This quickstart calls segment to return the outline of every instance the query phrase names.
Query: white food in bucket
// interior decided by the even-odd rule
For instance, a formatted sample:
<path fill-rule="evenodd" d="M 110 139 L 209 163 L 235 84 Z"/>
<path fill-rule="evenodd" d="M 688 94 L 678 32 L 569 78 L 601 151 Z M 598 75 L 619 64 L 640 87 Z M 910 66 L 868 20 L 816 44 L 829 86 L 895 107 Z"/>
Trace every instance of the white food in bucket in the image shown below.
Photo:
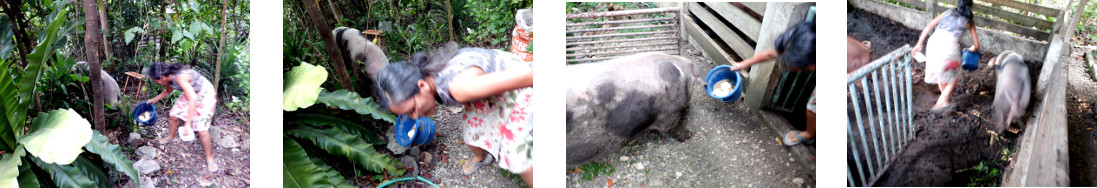
<path fill-rule="evenodd" d="M 418 123 L 417 123 L 415 124 L 414 124 L 410 131 L 408 133 L 408 135 L 407 133 L 409 139 L 414 138 L 415 135 L 417 131 Z"/>
<path fill-rule="evenodd" d="M 726 96 L 730 94 L 734 89 L 734 86 L 731 84 L 729 79 L 724 79 L 715 83 L 713 87 L 713 94 L 717 96 Z"/>
<path fill-rule="evenodd" d="M 141 114 L 140 113 L 139 117 L 138 117 L 140 121 L 145 122 L 151 119 L 151 113 L 149 112 L 145 112 Z"/>

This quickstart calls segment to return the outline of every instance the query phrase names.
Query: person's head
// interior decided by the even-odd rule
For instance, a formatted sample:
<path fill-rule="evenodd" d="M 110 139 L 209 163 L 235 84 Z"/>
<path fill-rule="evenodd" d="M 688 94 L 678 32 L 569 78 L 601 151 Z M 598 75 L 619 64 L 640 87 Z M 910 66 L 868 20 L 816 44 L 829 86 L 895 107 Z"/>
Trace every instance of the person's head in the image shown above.
<path fill-rule="evenodd" d="M 398 62 L 392 63 L 384 67 L 378 74 L 375 86 L 377 93 L 375 93 L 376 98 L 382 109 L 386 109 L 395 114 L 406 114 L 410 115 L 414 118 L 433 114 L 436 104 L 434 97 L 436 95 L 431 87 L 432 83 L 427 79 L 430 75 L 417 65 L 426 61 L 427 57 L 424 53 L 415 53 L 409 62 Z"/>
<path fill-rule="evenodd" d="M 435 100 L 436 92 L 433 88 L 433 81 L 432 76 L 442 70 L 458 50 L 458 45 L 452 41 L 433 50 L 431 56 L 421 52 L 415 54 L 406 62 L 397 62 L 387 65 L 378 73 L 375 88 L 375 96 L 382 109 L 386 109 L 395 114 L 407 114 L 415 118 L 433 114 L 436 104 Z"/>
<path fill-rule="evenodd" d="M 971 8 L 973 4 L 973 0 L 958 0 L 957 6 L 955 9 L 956 13 L 957 13 L 966 18 L 970 21 L 972 21 L 973 15 L 972 10 Z"/>
<path fill-rule="evenodd" d="M 777 50 L 778 58 L 787 66 L 794 71 L 805 69 L 812 70 L 815 68 L 816 56 L 815 24 L 811 22 L 804 22 L 796 25 L 788 29 L 776 39 Z"/>
<path fill-rule="evenodd" d="M 169 64 L 157 61 L 156 61 L 147 66 L 147 71 L 145 75 L 151 79 L 156 83 L 163 85 L 170 85 L 171 80 L 175 74 L 176 74 L 181 70 L 189 68 L 189 66 L 179 63 Z"/>

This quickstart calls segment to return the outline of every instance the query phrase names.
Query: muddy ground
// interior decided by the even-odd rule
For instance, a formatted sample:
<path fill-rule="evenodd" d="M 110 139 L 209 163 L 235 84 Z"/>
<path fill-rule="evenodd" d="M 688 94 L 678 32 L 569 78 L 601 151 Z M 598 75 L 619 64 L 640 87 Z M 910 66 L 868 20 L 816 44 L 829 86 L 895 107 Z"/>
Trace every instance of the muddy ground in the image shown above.
<path fill-rule="evenodd" d="M 987 130 L 993 126 L 992 104 L 996 79 L 985 63 L 998 54 L 983 52 L 979 70 L 962 72 L 961 79 L 951 98 L 954 105 L 947 113 L 940 114 L 929 112 L 940 93 L 935 84 L 931 85 L 924 82 L 924 64 L 916 62 L 913 66 L 914 92 L 914 122 L 916 135 L 878 182 L 879 186 L 945 186 L 998 185 L 1001 176 L 978 172 L 970 168 L 982 163 L 1003 173 L 1008 163 L 1009 157 L 1002 158 L 1003 150 L 1014 151 L 1018 135 L 1010 133 L 1001 135 L 1005 141 L 999 141 L 992 146 L 990 142 L 993 137 Z M 851 9 L 847 14 L 848 36 L 858 40 L 871 40 L 873 57 L 877 58 L 906 44 L 915 44 L 921 31 L 910 29 L 874 14 L 857 9 Z M 1039 62 L 1030 60 L 1026 64 L 1034 81 L 1039 72 Z M 993 180 L 976 181 L 980 178 Z"/>
<path fill-rule="evenodd" d="M 1094 111 L 1094 105 L 1097 105 L 1097 84 L 1092 76 L 1087 73 L 1088 68 L 1085 64 L 1082 53 L 1085 50 L 1093 50 L 1089 48 L 1074 47 L 1069 59 L 1063 59 L 1070 62 L 1068 80 L 1066 105 L 1068 124 L 1068 139 L 1070 175 L 1070 186 L 1090 187 L 1097 186 L 1097 156 L 1097 136 L 1097 115 Z"/>
<path fill-rule="evenodd" d="M 246 112 L 232 113 L 223 107 L 219 107 L 218 112 L 226 112 L 216 115 L 211 130 L 216 129 L 218 131 L 211 131 L 213 154 L 220 169 L 216 172 L 208 172 L 203 147 L 198 139 L 189 142 L 178 140 L 173 143 L 160 143 L 156 140 L 168 134 L 168 109 L 167 99 L 156 104 L 158 119 L 156 125 L 142 126 L 133 131 L 125 127 L 111 127 L 107 134 L 111 141 L 123 147 L 123 152 L 130 156 L 130 159 L 136 163 L 141 159 L 136 149 L 143 146 L 151 146 L 156 152 L 154 160 L 161 168 L 151 173 L 140 175 L 142 179 L 142 187 L 250 187 L 250 132 L 249 117 Z M 130 183 L 121 187 L 133 187 Z M 131 133 L 136 133 L 135 137 L 131 138 Z"/>
<path fill-rule="evenodd" d="M 815 180 L 811 173 L 796 161 L 790 152 L 776 139 L 781 135 L 764 126 L 748 109 L 741 101 L 729 104 L 721 102 L 708 96 L 704 91 L 703 85 L 697 84 L 693 89 L 690 103 L 682 122 L 693 134 L 692 138 L 680 143 L 669 136 L 656 133 L 647 133 L 615 153 L 593 161 L 613 169 L 611 173 L 595 175 L 590 181 L 582 178 L 585 169 L 567 169 L 567 187 L 603 187 L 612 186 L 635 187 L 814 187 Z M 683 48 L 684 53 L 705 71 L 717 66 L 710 61 L 705 60 L 698 50 L 687 47 Z M 766 116 L 772 123 L 776 121 L 787 122 L 776 115 Z"/>

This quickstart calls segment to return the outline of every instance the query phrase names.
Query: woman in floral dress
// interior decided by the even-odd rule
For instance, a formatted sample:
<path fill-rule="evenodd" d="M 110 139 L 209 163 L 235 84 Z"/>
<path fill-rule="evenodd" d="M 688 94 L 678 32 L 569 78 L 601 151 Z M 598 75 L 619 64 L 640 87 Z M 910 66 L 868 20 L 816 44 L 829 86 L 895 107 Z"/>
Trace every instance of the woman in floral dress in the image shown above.
<path fill-rule="evenodd" d="M 532 185 L 532 148 L 533 144 L 532 117 L 533 76 L 531 65 L 510 53 L 498 50 L 478 48 L 464 48 L 458 49 L 456 43 L 448 43 L 444 47 L 434 50 L 430 56 L 420 53 L 415 54 L 408 63 L 394 63 L 387 66 L 378 74 L 376 84 L 380 92 L 376 93 L 380 105 L 396 114 L 406 114 L 416 118 L 433 114 L 437 103 L 449 106 L 465 106 L 461 114 L 463 141 L 475 155 L 462 166 L 462 172 L 467 175 L 471 174 L 481 167 L 497 161 L 499 167 L 520 175 L 528 185 Z"/>

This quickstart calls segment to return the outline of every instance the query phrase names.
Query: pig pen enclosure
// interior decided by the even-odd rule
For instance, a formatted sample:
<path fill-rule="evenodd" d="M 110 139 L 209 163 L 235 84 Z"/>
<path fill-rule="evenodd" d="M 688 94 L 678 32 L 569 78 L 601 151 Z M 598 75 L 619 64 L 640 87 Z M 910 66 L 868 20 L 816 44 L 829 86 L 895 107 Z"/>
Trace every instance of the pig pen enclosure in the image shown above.
<path fill-rule="evenodd" d="M 769 97 L 748 100 L 749 91 L 736 103 L 724 103 L 710 97 L 704 90 L 703 84 L 698 84 L 691 90 L 689 104 L 680 121 L 694 136 L 681 142 L 657 133 L 643 134 L 620 150 L 608 156 L 568 171 L 568 187 L 633 186 L 698 186 L 730 187 L 734 186 L 765 187 L 814 186 L 814 146 L 786 147 L 779 141 L 780 134 L 793 129 L 803 130 L 804 119 L 803 109 L 814 85 L 814 72 L 786 72 L 780 66 L 743 74 L 758 74 L 770 80 L 757 83 L 758 91 Z M 603 60 L 645 52 L 661 52 L 685 57 L 698 65 L 704 73 L 718 65 L 730 64 L 754 55 L 755 49 L 770 45 L 773 39 L 789 25 L 805 20 L 811 10 L 811 3 L 742 3 L 707 2 L 699 3 L 568 3 L 567 40 L 567 63 L 597 63 Z"/>
<path fill-rule="evenodd" d="M 0 182 L 6 182 L 3 187 L 248 187 L 250 183 L 249 85 L 250 1 L 98 1 L 47 0 L 43 1 L 0 1 L 0 115 L 0 170 Z M 156 102 L 158 121 L 141 125 L 131 113 L 139 103 L 145 102 L 166 88 L 141 75 L 142 69 L 156 61 L 188 66 L 209 80 L 200 91 L 215 91 L 215 96 L 202 96 L 217 100 L 210 127 L 212 163 L 220 169 L 210 172 L 201 141 L 165 143 L 157 140 L 168 136 L 168 110 L 183 92 L 177 92 Z"/>
<path fill-rule="evenodd" d="M 938 13 L 948 10 L 941 3 L 955 4 L 955 1 L 893 1 L 851 0 L 847 20 L 848 36 L 860 41 L 871 41 L 874 62 L 849 74 L 847 132 L 849 141 L 847 147 L 847 186 L 1022 186 L 1026 185 L 1067 186 L 1066 117 L 1063 113 L 1065 63 L 1058 63 L 1062 51 L 1056 22 L 1008 11 L 1004 9 L 1036 12 L 1051 17 L 1064 18 L 1060 10 L 1020 2 L 992 0 L 977 2 L 973 9 L 977 14 L 975 22 L 979 29 L 982 56 L 979 69 L 964 72 L 952 96 L 952 107 L 941 114 L 930 111 L 940 93 L 935 84 L 924 83 L 924 64 L 913 61 L 909 54 L 910 46 L 917 42 L 920 30 L 936 14 L 926 15 L 924 6 L 936 4 L 930 11 Z M 986 63 L 1004 50 L 1016 51 L 1023 56 L 1033 85 L 1033 96 L 1022 121 L 1015 122 L 1013 130 L 1021 132 L 992 133 L 988 128 L 994 127 L 992 107 L 996 77 Z M 970 46 L 970 34 L 965 34 L 964 46 Z"/>

